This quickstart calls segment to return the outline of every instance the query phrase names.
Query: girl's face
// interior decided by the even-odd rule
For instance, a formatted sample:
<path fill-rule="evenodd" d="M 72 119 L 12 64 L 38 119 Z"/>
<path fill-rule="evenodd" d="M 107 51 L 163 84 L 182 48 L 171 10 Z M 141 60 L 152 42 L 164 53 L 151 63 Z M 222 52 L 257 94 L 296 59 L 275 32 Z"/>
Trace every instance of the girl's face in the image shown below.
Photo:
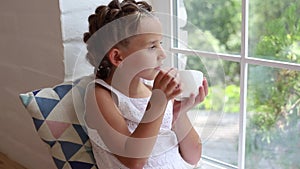
<path fill-rule="evenodd" d="M 154 18 L 146 17 L 141 20 L 141 25 L 138 32 L 141 32 L 135 36 L 130 38 L 127 46 L 120 50 L 123 57 L 123 66 L 125 66 L 129 69 L 134 69 L 139 77 L 150 80 L 154 79 L 163 63 L 166 56 L 163 49 L 161 45 L 162 37 L 162 31 L 161 24 L 158 19 Z"/>

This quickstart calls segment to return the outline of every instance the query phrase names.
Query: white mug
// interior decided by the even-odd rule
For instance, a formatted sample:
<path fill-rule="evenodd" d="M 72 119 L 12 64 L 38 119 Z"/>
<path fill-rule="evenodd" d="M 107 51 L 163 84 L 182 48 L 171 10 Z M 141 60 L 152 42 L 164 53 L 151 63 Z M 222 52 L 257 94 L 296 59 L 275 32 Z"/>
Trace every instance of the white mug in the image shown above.
<path fill-rule="evenodd" d="M 202 86 L 203 80 L 203 74 L 201 71 L 193 70 L 179 70 L 178 73 L 182 89 L 182 93 L 178 95 L 175 99 L 178 100 L 182 100 L 189 97 L 192 93 L 196 95 L 198 95 L 200 85 L 201 86 Z"/>

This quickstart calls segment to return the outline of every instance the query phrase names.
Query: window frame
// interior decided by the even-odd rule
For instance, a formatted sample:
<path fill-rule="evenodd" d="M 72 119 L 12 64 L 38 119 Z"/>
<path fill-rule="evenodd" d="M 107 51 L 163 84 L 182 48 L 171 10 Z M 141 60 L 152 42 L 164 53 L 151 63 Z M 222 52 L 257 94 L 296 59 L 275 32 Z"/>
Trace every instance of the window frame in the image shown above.
<path fill-rule="evenodd" d="M 245 169 L 245 155 L 246 133 L 246 128 L 247 100 L 247 95 L 248 73 L 248 66 L 251 65 L 264 66 L 272 68 L 287 69 L 298 71 L 300 71 L 300 64 L 279 61 L 262 59 L 248 56 L 249 52 L 248 51 L 248 36 L 249 4 L 249 0 L 242 0 L 242 9 L 241 42 L 241 50 L 240 55 L 227 54 L 223 53 L 216 53 L 204 51 L 184 49 L 182 49 L 173 46 L 174 42 L 170 39 L 166 42 L 164 47 L 169 51 L 176 54 L 193 55 L 201 55 L 202 57 L 218 59 L 235 62 L 240 64 L 240 103 L 239 122 L 239 126 L 238 159 L 238 167 L 226 163 L 219 160 L 204 156 L 202 156 L 203 161 L 207 164 L 213 166 L 217 168 L 232 168 Z M 163 13 L 170 14 L 169 20 L 164 20 L 164 25 L 172 25 L 164 29 L 164 31 L 170 32 L 173 37 L 176 31 L 177 26 L 172 19 L 172 17 L 178 8 L 177 0 L 172 0 L 160 1 L 150 0 L 155 10 Z M 172 58 L 167 60 L 166 64 L 174 66 L 176 63 L 176 59 Z"/>

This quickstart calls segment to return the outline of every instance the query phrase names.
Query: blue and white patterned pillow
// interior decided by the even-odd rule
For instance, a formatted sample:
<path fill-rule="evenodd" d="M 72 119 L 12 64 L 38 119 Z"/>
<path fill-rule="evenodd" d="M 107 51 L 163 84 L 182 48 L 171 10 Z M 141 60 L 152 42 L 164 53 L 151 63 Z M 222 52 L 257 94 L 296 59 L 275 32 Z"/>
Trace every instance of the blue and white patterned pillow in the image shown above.
<path fill-rule="evenodd" d="M 90 141 L 86 133 L 86 130 L 83 125 L 84 99 L 85 91 L 87 84 L 93 80 L 93 76 L 85 76 L 73 82 L 65 82 L 50 88 L 45 88 L 22 94 L 20 94 L 20 98 L 23 104 L 32 117 L 34 125 L 41 139 L 49 145 L 52 157 L 58 169 L 97 169 L 96 163 L 93 155 Z"/>

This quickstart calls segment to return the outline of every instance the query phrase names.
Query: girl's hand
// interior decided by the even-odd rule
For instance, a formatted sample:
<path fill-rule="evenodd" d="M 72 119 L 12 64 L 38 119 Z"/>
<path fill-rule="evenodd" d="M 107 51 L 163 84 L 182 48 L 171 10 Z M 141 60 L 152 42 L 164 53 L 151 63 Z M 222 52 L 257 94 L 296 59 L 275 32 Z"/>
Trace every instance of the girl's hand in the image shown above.
<path fill-rule="evenodd" d="M 177 70 L 173 68 L 172 68 L 167 71 L 161 70 L 160 70 L 158 74 L 154 80 L 153 89 L 151 90 L 155 90 L 157 89 L 161 91 L 165 96 L 167 100 L 171 100 L 173 99 L 182 92 L 182 90 L 179 83 L 176 78 L 177 76 Z"/>
<path fill-rule="evenodd" d="M 186 112 L 195 106 L 203 101 L 208 94 L 208 83 L 206 79 L 207 78 L 204 78 L 203 83 L 203 85 L 199 87 L 199 91 L 197 96 L 196 96 L 193 94 L 189 95 L 191 96 L 186 99 L 181 101 L 174 101 L 174 108 L 173 112 L 174 118 L 175 120 L 181 112 Z"/>

